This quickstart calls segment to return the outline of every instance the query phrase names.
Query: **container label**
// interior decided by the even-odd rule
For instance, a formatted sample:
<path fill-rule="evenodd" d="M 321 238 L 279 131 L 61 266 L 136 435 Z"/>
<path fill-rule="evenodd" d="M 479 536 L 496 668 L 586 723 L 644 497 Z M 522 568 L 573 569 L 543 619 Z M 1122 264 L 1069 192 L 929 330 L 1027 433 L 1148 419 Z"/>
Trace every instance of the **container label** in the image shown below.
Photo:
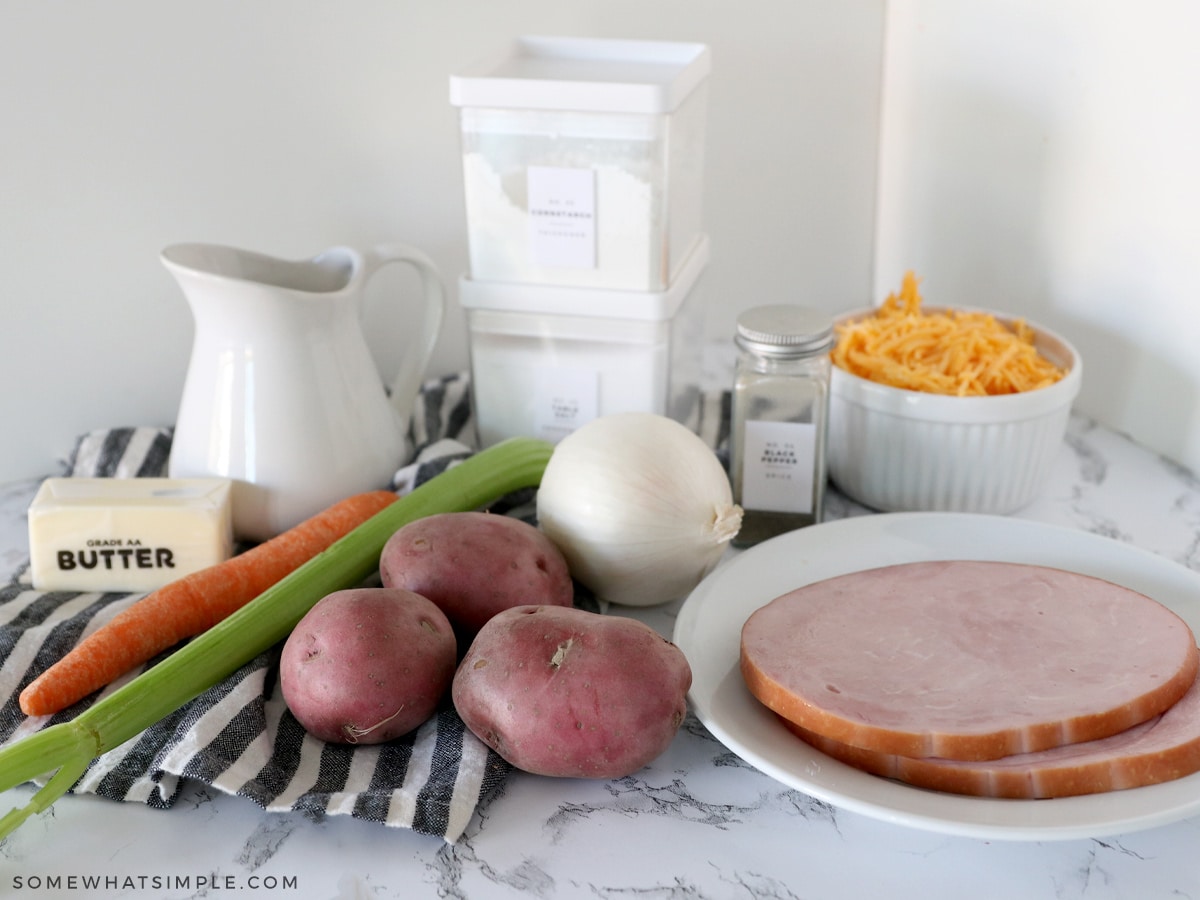
<path fill-rule="evenodd" d="M 543 267 L 595 269 L 597 260 L 596 245 L 596 184 L 594 171 L 590 169 L 535 166 L 527 168 L 527 187 L 530 259 L 531 265 Z"/>
<path fill-rule="evenodd" d="M 815 424 L 750 420 L 745 423 L 742 504 L 747 509 L 776 512 L 813 513 L 814 497 L 814 469 L 817 431 Z"/>
<path fill-rule="evenodd" d="M 593 369 L 579 368 L 557 368 L 547 367 L 538 373 L 535 401 L 535 425 L 538 437 L 555 443 L 579 427 L 597 417 L 599 404 L 599 372 Z"/>

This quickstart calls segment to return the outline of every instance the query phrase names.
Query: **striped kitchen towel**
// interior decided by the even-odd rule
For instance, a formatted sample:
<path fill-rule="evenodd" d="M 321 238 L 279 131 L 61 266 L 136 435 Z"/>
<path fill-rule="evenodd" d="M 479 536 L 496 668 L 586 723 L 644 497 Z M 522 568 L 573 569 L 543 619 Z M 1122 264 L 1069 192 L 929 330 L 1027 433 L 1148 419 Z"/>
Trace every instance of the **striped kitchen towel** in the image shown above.
<path fill-rule="evenodd" d="M 278 685 L 278 648 L 251 661 L 221 683 L 134 738 L 97 759 L 72 790 L 167 809 L 177 800 L 184 778 L 198 779 L 226 793 L 250 798 L 269 811 L 301 811 L 311 816 L 345 815 L 455 840 L 508 772 L 510 767 L 469 732 L 452 708 L 444 709 L 416 732 L 383 745 L 353 747 L 321 743 L 307 735 L 284 705 Z M 26 566 L 0 589 L 0 742 L 12 742 L 55 722 L 71 718 L 98 698 L 89 698 L 53 717 L 27 718 L 21 713 L 16 699 L 22 688 L 87 633 L 142 595 L 123 593 L 37 592 L 30 587 Z M 410 437 L 417 452 L 412 461 L 399 460 L 394 487 L 402 494 L 472 453 L 473 430 L 467 376 L 459 375 L 427 382 L 418 400 Z M 65 476 L 143 477 L 163 474 L 170 446 L 170 428 L 114 428 L 82 436 L 66 463 Z M 523 492 L 504 498 L 493 510 L 533 520 L 535 493 Z M 581 588 L 577 602 L 586 608 L 592 601 Z"/>

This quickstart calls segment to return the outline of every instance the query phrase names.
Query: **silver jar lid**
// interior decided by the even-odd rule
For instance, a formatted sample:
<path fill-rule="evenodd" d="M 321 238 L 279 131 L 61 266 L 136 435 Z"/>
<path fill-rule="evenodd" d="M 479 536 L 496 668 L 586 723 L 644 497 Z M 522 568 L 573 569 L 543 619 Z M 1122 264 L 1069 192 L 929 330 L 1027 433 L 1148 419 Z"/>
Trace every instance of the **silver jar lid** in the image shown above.
<path fill-rule="evenodd" d="M 778 304 L 761 306 L 744 311 L 738 316 L 735 342 L 741 347 L 755 353 L 779 356 L 801 356 L 819 353 L 829 349 L 833 342 L 833 318 L 817 310 L 797 305 Z"/>

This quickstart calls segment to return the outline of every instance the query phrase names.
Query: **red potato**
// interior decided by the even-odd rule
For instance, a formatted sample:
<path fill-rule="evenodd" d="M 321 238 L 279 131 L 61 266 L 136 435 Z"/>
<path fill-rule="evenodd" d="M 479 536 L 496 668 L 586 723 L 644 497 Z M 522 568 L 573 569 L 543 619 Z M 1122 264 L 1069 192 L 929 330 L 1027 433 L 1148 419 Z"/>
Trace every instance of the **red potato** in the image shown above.
<path fill-rule="evenodd" d="M 615 778 L 636 772 L 666 750 L 686 715 L 686 696 L 693 675 L 682 651 L 646 625 L 629 617 L 603 615 L 573 608 L 523 605 L 497 614 L 481 630 L 459 666 L 452 685 L 453 705 L 470 730 L 514 767 L 536 774 L 566 777 Z"/>
<path fill-rule="evenodd" d="M 389 540 L 381 553 L 380 574 L 384 585 L 413 591 L 433 601 L 454 625 L 462 646 L 466 647 L 484 623 L 498 612 L 519 605 L 573 606 L 574 588 L 566 560 L 555 544 L 537 528 L 517 518 L 481 512 L 454 512 L 425 517 L 400 528 Z"/>
<path fill-rule="evenodd" d="M 385 588 L 358 588 L 335 592 L 323 598 L 302 618 L 285 643 L 281 657 L 280 674 L 283 697 L 296 719 L 313 737 L 332 742 L 354 744 L 381 743 L 409 733 L 433 715 L 450 688 L 457 659 L 457 643 L 448 619 L 432 602 L 410 591 Z"/>

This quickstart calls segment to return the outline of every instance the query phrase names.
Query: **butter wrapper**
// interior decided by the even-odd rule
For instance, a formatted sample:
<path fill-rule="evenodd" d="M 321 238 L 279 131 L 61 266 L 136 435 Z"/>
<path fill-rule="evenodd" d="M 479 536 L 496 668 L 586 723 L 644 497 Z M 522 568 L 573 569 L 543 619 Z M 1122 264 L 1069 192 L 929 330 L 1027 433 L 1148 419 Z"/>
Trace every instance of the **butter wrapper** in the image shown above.
<path fill-rule="evenodd" d="M 62 477 L 45 479 L 28 509 L 31 584 L 38 590 L 149 592 L 191 573 L 228 559 L 233 553 L 232 509 L 232 483 L 229 479 L 113 478 Z"/>

